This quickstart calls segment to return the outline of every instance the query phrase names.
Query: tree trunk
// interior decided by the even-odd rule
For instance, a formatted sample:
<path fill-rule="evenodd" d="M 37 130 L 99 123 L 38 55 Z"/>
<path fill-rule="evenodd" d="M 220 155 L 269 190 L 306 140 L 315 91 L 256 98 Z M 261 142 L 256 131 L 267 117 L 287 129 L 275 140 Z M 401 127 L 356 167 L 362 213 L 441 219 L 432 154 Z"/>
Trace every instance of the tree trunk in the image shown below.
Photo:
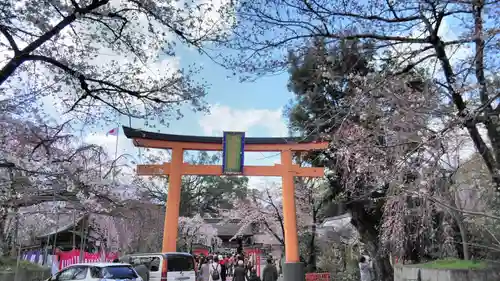
<path fill-rule="evenodd" d="M 459 214 L 457 212 L 451 211 L 455 213 L 454 216 L 455 221 L 460 233 L 461 242 L 463 254 L 463 259 L 465 260 L 469 260 L 470 258 L 468 243 L 467 229 L 463 222 L 464 218 Z"/>
<path fill-rule="evenodd" d="M 390 263 L 390 257 L 386 255 L 383 255 L 385 256 L 375 258 L 374 260 L 375 274 L 375 279 L 373 280 L 384 281 L 393 281 L 394 279 L 394 275 L 393 268 Z"/>
<path fill-rule="evenodd" d="M 390 258 L 387 254 L 382 254 L 382 252 L 378 245 L 378 240 L 375 242 L 369 242 L 365 243 L 366 248 L 370 257 L 372 258 L 375 276 L 374 276 L 373 280 L 382 281 L 393 281 L 394 277 L 393 268 L 390 262 Z"/>
<path fill-rule="evenodd" d="M 458 223 L 460 231 L 460 234 L 462 242 L 463 254 L 463 259 L 465 260 L 469 260 L 470 258 L 468 246 L 467 239 L 467 234 L 464 226 L 460 223 Z"/>
<path fill-rule="evenodd" d="M 383 204 L 381 203 L 373 208 L 375 209 L 367 211 L 365 208 L 366 202 L 355 202 L 347 205 L 347 207 L 351 212 L 352 217 L 351 222 L 356 228 L 361 236 L 361 240 L 365 245 L 370 256 L 372 258 L 375 272 L 375 281 L 393 281 L 394 275 L 393 268 L 390 263 L 390 257 L 386 254 L 383 253 L 379 247 L 379 228 L 382 218 L 382 210 Z"/>
<path fill-rule="evenodd" d="M 316 272 L 317 268 L 316 267 L 316 249 L 315 245 L 316 229 L 316 220 L 317 219 L 313 218 L 313 223 L 311 232 L 311 238 L 309 242 L 309 252 L 308 263 L 307 261 L 308 266 L 307 271 L 310 272 Z"/>

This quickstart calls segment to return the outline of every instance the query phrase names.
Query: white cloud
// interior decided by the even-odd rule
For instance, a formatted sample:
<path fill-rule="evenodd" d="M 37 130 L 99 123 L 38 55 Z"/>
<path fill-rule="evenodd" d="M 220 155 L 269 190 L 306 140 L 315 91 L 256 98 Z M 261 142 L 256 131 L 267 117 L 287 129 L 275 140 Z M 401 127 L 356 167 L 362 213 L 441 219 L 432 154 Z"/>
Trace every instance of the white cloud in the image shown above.
<path fill-rule="evenodd" d="M 206 135 L 222 135 L 222 131 L 244 131 L 250 136 L 254 136 L 255 132 L 257 128 L 264 128 L 266 131 L 265 135 L 258 135 L 261 137 L 286 137 L 288 132 L 287 127 L 282 117 L 282 109 L 280 108 L 275 110 L 261 109 L 237 109 L 217 104 L 211 107 L 210 114 L 204 116 L 200 118 L 199 123 Z"/>
<path fill-rule="evenodd" d="M 121 150 L 128 148 L 133 148 L 131 140 L 127 139 L 123 136 L 110 136 L 112 135 L 107 136 L 103 133 L 94 133 L 86 136 L 84 140 L 85 143 L 94 144 L 101 146 L 104 150 L 108 156 L 114 158 L 115 152 L 119 155 Z"/>
<path fill-rule="evenodd" d="M 461 30 L 461 27 L 453 25 L 446 17 L 442 23 L 440 28 L 437 34 L 445 41 L 450 41 L 459 40 L 460 36 L 456 34 L 455 30 Z M 460 45 L 456 46 L 452 46 L 448 47 L 447 51 L 453 63 L 455 63 L 465 59 L 473 54 L 472 49 L 467 45 Z"/>
<path fill-rule="evenodd" d="M 133 166 L 136 164 L 149 163 L 149 157 L 154 157 L 154 159 L 163 162 L 168 161 L 169 153 L 167 150 L 161 149 L 151 149 L 134 147 L 132 139 L 128 139 L 122 132 L 121 126 L 119 129 L 119 136 L 106 135 L 106 131 L 113 129 L 111 127 L 104 131 L 99 133 L 91 133 L 82 139 L 84 143 L 100 145 L 109 157 L 113 159 L 115 158 L 115 153 L 118 157 L 122 156 L 126 157 L 123 162 Z"/>

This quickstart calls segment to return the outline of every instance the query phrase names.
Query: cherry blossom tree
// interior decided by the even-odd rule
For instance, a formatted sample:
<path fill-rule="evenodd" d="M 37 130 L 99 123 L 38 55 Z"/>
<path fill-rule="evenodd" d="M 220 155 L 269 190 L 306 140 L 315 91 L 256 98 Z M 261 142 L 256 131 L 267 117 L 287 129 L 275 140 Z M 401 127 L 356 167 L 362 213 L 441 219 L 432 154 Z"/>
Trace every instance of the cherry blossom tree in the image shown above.
<path fill-rule="evenodd" d="M 110 160 L 101 147 L 82 143 L 72 134 L 88 122 L 101 122 L 114 118 L 110 111 L 133 118 L 152 118 L 164 124 L 170 116 L 182 116 L 176 109 L 181 105 L 189 103 L 194 110 L 205 110 L 203 99 L 205 92 L 204 83 L 195 83 L 190 76 L 197 70 L 194 66 L 179 70 L 175 61 L 176 44 L 197 48 L 224 35 L 235 19 L 227 2 L 219 5 L 194 1 L 126 1 L 110 0 L 30 1 L 10 1 L 0 4 L 0 93 L 0 187 L 3 191 L 0 200 L 0 242 L 4 238 L 8 215 L 26 207 L 60 208 L 75 209 L 80 212 L 115 216 L 123 202 L 113 177 L 119 172 L 116 160 Z M 117 236 L 118 230 L 103 229 L 102 237 Z M 116 244 L 127 239 L 115 239 Z M 157 232 L 150 232 L 155 237 Z"/>
<path fill-rule="evenodd" d="M 260 230 L 273 236 L 280 244 L 284 246 L 284 225 L 281 187 L 277 184 L 272 182 L 266 182 L 266 184 L 258 189 L 251 190 L 248 197 L 244 199 L 236 201 L 234 205 L 238 207 L 223 212 L 224 219 L 221 224 L 228 220 L 235 219 L 239 219 L 240 228 L 233 238 L 237 237 L 246 230 L 253 225 L 257 225 Z M 300 188 L 297 184 L 296 192 L 297 226 L 300 234 L 308 232 L 312 222 L 310 210 L 310 206 L 306 206 L 309 202 L 307 197 L 309 195 L 307 190 Z"/>
<path fill-rule="evenodd" d="M 0 52 L 2 56 L 0 67 L 0 89 L 4 96 L 15 97 L 11 102 L 18 106 L 32 103 L 39 110 L 55 110 L 62 114 L 71 112 L 83 118 L 93 117 L 79 120 L 94 121 L 96 116 L 109 117 L 106 113 L 110 109 L 129 117 L 144 118 L 148 115 L 156 120 L 163 121 L 174 113 L 176 106 L 188 103 L 196 110 L 205 110 L 201 100 L 205 94 L 204 84 L 194 82 L 191 76 L 196 69 L 180 70 L 170 58 L 175 56 L 176 44 L 198 48 L 205 42 L 214 40 L 224 35 L 233 22 L 233 14 L 226 2 L 216 6 L 211 3 L 192 0 L 181 1 L 91 0 L 76 0 L 40 1 L 30 0 L 26 1 L 4 1 L 0 8 Z"/>
<path fill-rule="evenodd" d="M 238 201 L 234 204 L 237 208 L 224 212 L 225 219 L 238 219 L 240 226 L 239 231 L 234 235 L 233 239 L 241 235 L 245 231 L 254 224 L 259 226 L 259 228 L 273 236 L 281 245 L 284 245 L 284 226 L 282 205 L 280 197 L 280 191 L 278 187 L 273 185 L 265 187 L 262 191 L 252 190 L 251 191 L 248 198 Z"/>
<path fill-rule="evenodd" d="M 200 215 L 195 216 L 190 218 L 186 217 L 179 217 L 179 233 L 177 243 L 177 248 L 183 251 L 190 252 L 194 244 L 199 244 L 211 247 L 213 247 L 221 244 L 222 241 L 218 238 L 217 233 L 217 229 L 210 224 L 206 223 Z"/>
<path fill-rule="evenodd" d="M 416 262 L 444 256 L 467 257 L 469 235 L 457 234 L 468 229 L 462 218 L 466 214 L 489 217 L 489 214 L 457 208 L 454 198 L 456 192 L 450 178 L 460 161 L 447 159 L 453 154 L 466 154 L 454 141 L 463 142 L 463 132 L 454 128 L 463 121 L 461 117 L 453 116 L 453 109 L 441 102 L 443 91 L 421 70 L 395 77 L 386 73 L 392 69 L 393 62 L 371 66 L 369 53 L 371 47 L 355 41 L 342 42 L 337 49 L 330 50 L 318 40 L 312 47 L 296 57 L 292 55 L 291 87 L 296 95 L 295 105 L 289 110 L 293 129 L 306 136 L 316 136 L 330 141 L 330 148 L 325 152 L 308 154 L 308 160 L 314 165 L 327 165 L 327 176 L 332 198 L 343 203 L 352 216 L 352 222 L 356 227 L 367 250 L 375 260 L 375 264 L 380 280 L 390 280 L 392 276 L 388 255 L 392 253 Z M 484 185 L 485 190 L 492 186 Z"/>
<path fill-rule="evenodd" d="M 329 192 L 323 197 L 330 203 L 340 203 L 344 210 L 351 213 L 351 221 L 358 231 L 361 239 L 370 255 L 376 260 L 374 264 L 381 280 L 390 280 L 392 276 L 392 268 L 389 261 L 389 256 L 382 251 L 380 240 L 380 233 L 386 199 L 403 200 L 400 191 L 412 185 L 418 189 L 420 182 L 428 188 L 432 185 L 431 181 L 425 182 L 426 177 L 437 178 L 430 172 L 437 169 L 428 168 L 439 166 L 442 137 L 436 137 L 436 132 L 432 127 L 434 112 L 446 115 L 448 108 L 439 104 L 441 93 L 426 77 L 425 72 L 415 72 L 386 80 L 394 62 L 389 61 L 385 64 L 373 65 L 373 54 L 370 45 L 355 40 L 343 42 L 330 48 L 324 41 L 318 40 L 311 43 L 310 47 L 297 55 L 290 54 L 291 68 L 290 88 L 295 94 L 295 100 L 288 112 L 292 130 L 306 137 L 315 137 L 330 141 L 329 150 L 305 155 L 304 160 L 312 165 L 325 166 Z"/>
<path fill-rule="evenodd" d="M 123 253 L 154 252 L 161 248 L 164 228 L 165 209 L 163 205 L 159 205 L 144 199 L 139 200 L 133 199 L 123 202 L 124 207 L 115 209 L 111 214 L 106 215 L 98 214 L 92 216 L 93 228 L 99 240 L 105 241 L 108 248 L 120 250 Z M 221 242 L 217 235 L 217 229 L 207 223 L 199 215 L 192 217 L 179 217 L 177 249 L 188 252 L 192 250 L 193 244 L 200 244 L 208 246 L 212 246 L 219 245 Z"/>
<path fill-rule="evenodd" d="M 102 236 L 106 238 L 110 247 L 115 247 L 124 253 L 145 252 L 155 252 L 161 249 L 164 215 L 165 214 L 164 207 L 144 200 L 128 200 L 126 206 L 120 212 L 116 212 L 112 215 L 105 217 L 101 216 L 99 221 L 97 222 L 101 230 Z M 109 224 L 105 223 L 110 220 Z"/>
<path fill-rule="evenodd" d="M 86 213 L 109 213 L 121 204 L 119 198 L 114 192 L 115 183 L 111 180 L 110 175 L 114 169 L 113 161 L 109 160 L 101 147 L 85 144 L 78 144 L 73 136 L 67 132 L 69 125 L 66 123 L 60 126 L 41 125 L 31 121 L 24 120 L 17 115 L 2 112 L 0 116 L 0 162 L 2 166 L 0 170 L 0 186 L 2 193 L 0 200 L 0 229 L 1 241 L 5 241 L 4 237 L 6 229 L 7 218 L 21 208 L 43 205 L 53 208 L 70 208 Z"/>
<path fill-rule="evenodd" d="M 434 222 L 438 213 L 434 204 L 417 196 L 411 196 L 412 191 L 433 193 L 439 186 L 443 178 L 441 172 L 441 158 L 445 152 L 446 141 L 429 126 L 431 112 L 446 112 L 446 109 L 439 109 L 435 100 L 438 96 L 431 85 L 413 85 L 403 80 L 390 80 L 382 83 L 379 77 L 368 75 L 362 79 L 351 78 L 350 83 L 361 83 L 363 90 L 353 95 L 353 99 L 347 98 L 346 104 L 355 104 L 359 102 L 366 109 L 345 117 L 344 121 L 332 136 L 333 155 L 328 156 L 332 162 L 330 178 L 342 196 L 347 196 L 347 206 L 353 215 L 353 222 L 360 233 L 362 240 L 371 256 L 375 257 L 377 272 L 382 275 L 380 280 L 386 280 L 391 278 L 388 256 L 384 257 L 383 245 L 379 239 L 388 239 L 392 242 L 398 244 L 398 248 L 414 261 L 432 259 L 432 247 L 439 244 L 435 232 Z M 380 235 L 379 230 L 386 231 L 392 229 L 392 235 Z M 350 107 L 351 112 L 357 111 L 357 107 Z M 396 207 L 405 205 L 407 209 Z"/>

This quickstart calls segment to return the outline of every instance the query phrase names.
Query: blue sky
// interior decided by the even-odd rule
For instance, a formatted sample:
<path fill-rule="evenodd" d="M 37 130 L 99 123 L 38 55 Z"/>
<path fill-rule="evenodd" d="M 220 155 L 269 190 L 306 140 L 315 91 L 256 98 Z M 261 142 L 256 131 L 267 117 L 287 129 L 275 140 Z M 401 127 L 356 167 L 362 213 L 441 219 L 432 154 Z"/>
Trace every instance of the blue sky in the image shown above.
<path fill-rule="evenodd" d="M 272 111 L 281 110 L 293 96 L 287 89 L 288 74 L 284 73 L 280 75 L 265 77 L 261 78 L 254 82 L 240 82 L 238 77 L 232 76 L 231 72 L 211 61 L 208 57 L 201 55 L 196 51 L 184 49 L 177 53 L 181 63 L 181 67 L 186 67 L 192 64 L 199 65 L 203 67 L 202 71 L 197 75 L 200 80 L 202 78 L 209 82 L 208 94 L 206 98 L 207 103 L 212 106 L 229 107 L 234 113 L 255 110 L 268 110 Z M 199 122 L 203 117 L 203 113 L 195 114 L 185 110 L 186 114 L 184 118 L 178 121 L 172 121 L 169 130 L 172 133 L 185 134 L 206 135 Z M 252 125 L 247 132 L 250 136 L 281 136 L 282 133 L 273 132 L 262 126 Z M 233 130 L 236 128 L 223 128 L 226 130 Z M 267 120 L 272 122 L 276 122 L 279 120 Z M 222 135 L 222 130 L 218 134 L 214 132 L 217 135 Z"/>

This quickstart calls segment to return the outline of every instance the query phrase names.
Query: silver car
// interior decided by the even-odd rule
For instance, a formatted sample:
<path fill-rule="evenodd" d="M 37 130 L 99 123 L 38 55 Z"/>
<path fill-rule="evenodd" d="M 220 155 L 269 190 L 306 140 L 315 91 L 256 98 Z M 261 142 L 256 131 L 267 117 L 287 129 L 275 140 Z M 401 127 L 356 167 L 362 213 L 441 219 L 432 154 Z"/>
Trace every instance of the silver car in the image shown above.
<path fill-rule="evenodd" d="M 83 263 L 79 264 L 75 264 L 67 267 L 60 271 L 55 275 L 48 279 L 47 281 L 100 281 L 104 280 L 109 281 L 143 281 L 141 278 L 130 264 L 122 263 Z"/>

